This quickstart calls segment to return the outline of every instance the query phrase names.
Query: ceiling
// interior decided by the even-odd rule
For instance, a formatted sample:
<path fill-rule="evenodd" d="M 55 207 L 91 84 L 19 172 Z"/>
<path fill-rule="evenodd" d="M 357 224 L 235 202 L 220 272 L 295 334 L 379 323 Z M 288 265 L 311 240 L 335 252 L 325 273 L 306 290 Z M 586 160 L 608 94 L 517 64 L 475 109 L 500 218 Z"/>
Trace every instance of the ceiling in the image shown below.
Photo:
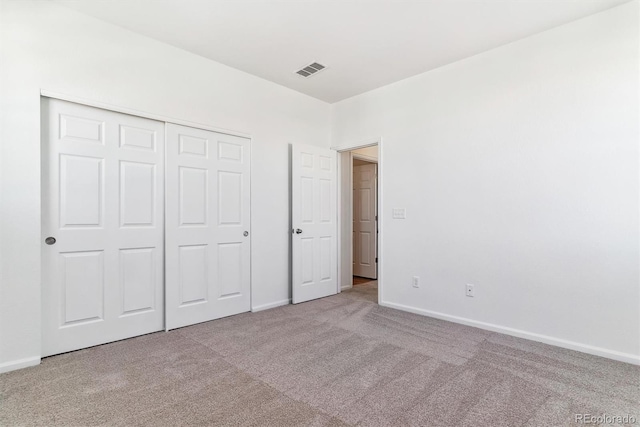
<path fill-rule="evenodd" d="M 331 103 L 377 88 L 609 8 L 629 0 L 434 0 L 427 1 L 393 0 L 164 0 L 55 0 L 61 4 L 95 17 Z M 308 79 L 295 74 L 295 70 L 316 61 L 328 67 Z"/>

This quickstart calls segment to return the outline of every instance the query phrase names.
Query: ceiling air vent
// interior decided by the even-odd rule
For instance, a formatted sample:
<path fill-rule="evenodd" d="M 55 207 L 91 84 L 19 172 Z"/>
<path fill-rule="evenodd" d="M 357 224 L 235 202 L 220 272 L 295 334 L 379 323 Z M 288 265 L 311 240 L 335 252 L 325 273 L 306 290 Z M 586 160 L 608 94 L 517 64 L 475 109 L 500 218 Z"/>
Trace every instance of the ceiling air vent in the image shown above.
<path fill-rule="evenodd" d="M 295 71 L 295 73 L 303 77 L 309 77 L 321 71 L 326 68 L 325 66 L 320 64 L 316 62 L 313 63 L 308 65 L 299 70 Z"/>

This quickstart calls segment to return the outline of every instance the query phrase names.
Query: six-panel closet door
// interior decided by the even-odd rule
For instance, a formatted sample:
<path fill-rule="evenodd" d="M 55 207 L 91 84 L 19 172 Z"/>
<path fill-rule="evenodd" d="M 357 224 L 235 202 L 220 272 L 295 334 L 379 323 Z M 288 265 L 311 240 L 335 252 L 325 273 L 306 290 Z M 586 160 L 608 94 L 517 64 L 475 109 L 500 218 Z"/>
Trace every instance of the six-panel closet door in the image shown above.
<path fill-rule="evenodd" d="M 164 123 L 67 102 L 42 98 L 42 231 L 43 235 L 42 258 L 42 289 L 43 357 L 161 330 L 164 324 L 163 262 L 164 194 Z"/>
<path fill-rule="evenodd" d="M 250 311 L 250 143 L 248 139 L 167 123 L 166 172 L 166 330 Z"/>

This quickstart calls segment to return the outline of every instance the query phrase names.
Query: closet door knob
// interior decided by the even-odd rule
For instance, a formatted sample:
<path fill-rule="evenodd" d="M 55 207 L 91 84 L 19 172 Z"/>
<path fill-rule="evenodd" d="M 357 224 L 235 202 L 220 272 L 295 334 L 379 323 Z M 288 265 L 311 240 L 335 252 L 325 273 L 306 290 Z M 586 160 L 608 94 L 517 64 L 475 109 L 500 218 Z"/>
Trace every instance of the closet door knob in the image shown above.
<path fill-rule="evenodd" d="M 56 239 L 53 237 L 48 237 L 45 239 L 45 243 L 48 245 L 52 245 L 56 243 Z"/>
<path fill-rule="evenodd" d="M 246 238 L 249 234 L 249 232 L 248 231 L 244 231 L 243 234 Z"/>

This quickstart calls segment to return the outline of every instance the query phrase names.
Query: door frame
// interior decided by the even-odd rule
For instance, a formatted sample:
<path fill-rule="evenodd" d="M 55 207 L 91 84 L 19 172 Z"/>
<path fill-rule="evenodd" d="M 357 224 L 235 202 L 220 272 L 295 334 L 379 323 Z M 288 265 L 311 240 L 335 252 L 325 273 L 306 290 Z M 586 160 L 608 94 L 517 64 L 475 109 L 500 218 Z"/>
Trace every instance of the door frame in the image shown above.
<path fill-rule="evenodd" d="M 383 206 L 383 139 L 381 136 L 355 142 L 342 144 L 331 148 L 335 150 L 340 154 L 357 149 L 378 145 L 377 172 L 378 233 L 378 244 L 377 248 L 379 261 L 384 261 L 384 235 L 382 226 L 384 217 Z M 342 226 L 345 220 L 349 221 L 348 227 L 350 235 L 349 240 L 349 250 L 352 250 L 353 241 L 352 236 L 353 232 L 352 227 L 351 218 L 344 218 L 345 213 L 341 203 L 342 195 L 342 188 L 343 180 L 348 179 L 350 188 L 352 188 L 353 172 L 353 162 L 354 154 L 350 152 L 349 161 L 349 175 L 345 177 L 342 171 L 342 156 L 338 155 L 338 222 L 338 279 L 337 292 L 343 291 L 342 276 L 343 271 L 342 264 L 342 247 L 341 243 L 344 236 Z M 378 296 L 378 304 L 381 304 L 383 300 L 383 262 L 379 262 L 377 266 Z M 363 160 L 372 161 L 372 159 L 361 155 L 356 154 L 355 158 L 359 157 Z M 352 205 L 348 213 L 352 216 L 353 209 Z M 348 265 L 347 268 L 352 271 L 352 265 Z M 344 289 L 349 289 L 347 285 Z"/>
<path fill-rule="evenodd" d="M 42 118 L 42 98 L 49 98 L 114 112 L 163 122 L 166 136 L 166 125 L 170 123 L 220 133 L 249 139 L 249 151 L 253 152 L 253 136 L 248 133 L 200 123 L 135 109 L 123 106 L 105 103 L 81 97 L 48 90 L 41 88 L 39 96 L 40 114 L 40 122 Z M 250 311 L 253 311 L 254 292 L 253 281 L 253 246 L 250 242 L 250 264 L 249 269 L 250 291 Z M 44 178 L 42 173 L 43 152 L 42 145 L 46 142 L 41 132 L 39 148 L 40 156 L 40 199 L 42 199 L 44 186 L 42 182 Z M 40 238 L 41 252 L 44 239 L 42 224 L 43 213 L 42 203 L 38 215 L 40 226 Z M 43 277 L 42 256 L 40 256 L 40 297 L 47 280 Z M 250 171 L 249 190 L 252 196 L 253 178 L 253 156 L 251 156 L 249 167 Z M 254 204 L 251 202 L 249 228 L 253 236 L 254 224 Z M 165 305 L 163 312 L 166 307 L 166 283 L 163 265 L 163 292 L 165 296 Z M 165 170 L 165 187 L 166 185 L 166 143 L 165 146 L 165 153 L 163 153 Z M 42 333 L 40 339 L 40 358 L 42 358 Z M 40 298 L 40 312 L 42 313 L 44 301 Z M 42 315 L 39 320 L 40 326 L 39 330 L 42 331 Z M 163 208 L 163 214 L 166 218 L 166 202 Z M 166 316 L 163 321 L 166 329 Z M 165 231 L 163 227 L 163 240 Z"/>
<path fill-rule="evenodd" d="M 211 131 L 250 139 L 252 142 L 253 136 L 249 133 L 224 128 L 172 117 L 118 105 L 110 104 L 80 97 L 47 90 L 41 88 L 40 97 L 52 98 L 111 111 L 124 114 L 131 115 L 154 120 L 162 122 L 169 123 Z"/>

